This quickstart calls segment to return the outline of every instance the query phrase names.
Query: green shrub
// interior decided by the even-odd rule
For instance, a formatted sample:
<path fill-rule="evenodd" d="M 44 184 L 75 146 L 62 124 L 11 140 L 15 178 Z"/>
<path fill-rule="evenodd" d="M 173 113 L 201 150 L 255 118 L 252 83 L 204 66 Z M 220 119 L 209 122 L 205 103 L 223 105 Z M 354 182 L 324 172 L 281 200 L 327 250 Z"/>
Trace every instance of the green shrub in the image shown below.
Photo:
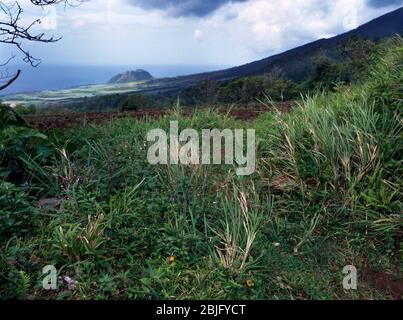
<path fill-rule="evenodd" d="M 35 162 L 40 165 L 46 165 L 50 159 L 54 152 L 52 147 L 46 136 L 35 130 L 23 127 L 9 126 L 0 131 L 0 178 L 13 183 L 22 183 L 27 180 L 32 169 L 28 163 L 23 161 L 23 158 L 28 158 L 35 159 Z"/>
<path fill-rule="evenodd" d="M 104 234 L 105 228 L 104 217 L 102 214 L 95 217 L 88 216 L 88 223 L 83 227 L 78 223 L 61 226 L 56 229 L 54 233 L 53 245 L 58 255 L 66 257 L 70 261 L 80 261 L 89 257 L 98 257 L 104 252 L 102 246 L 106 241 Z"/>
<path fill-rule="evenodd" d="M 296 84 L 292 81 L 287 79 L 282 73 L 281 69 L 274 69 L 273 71 L 262 76 L 248 77 L 243 78 L 232 81 L 221 88 L 217 90 L 216 99 L 218 102 L 225 103 L 249 103 L 264 99 L 265 95 L 276 101 L 281 101 L 293 99 L 298 97 Z"/>
<path fill-rule="evenodd" d="M 121 104 L 119 109 L 122 111 L 128 111 L 133 110 L 144 109 L 148 107 L 150 103 L 150 99 L 147 96 L 139 94 L 132 94 L 134 95 L 129 95 Z"/>
<path fill-rule="evenodd" d="M 34 225 L 36 217 L 35 216 L 39 211 L 29 202 L 29 196 L 24 192 L 13 184 L 5 182 L 0 182 L 0 236 L 9 235 L 16 235 L 28 232 L 31 226 Z"/>
<path fill-rule="evenodd" d="M 27 125 L 24 119 L 20 117 L 18 113 L 8 106 L 4 105 L 0 103 L 0 130 L 1 130 L 9 126 L 27 126 Z"/>
<path fill-rule="evenodd" d="M 378 54 L 378 58 L 374 66 L 370 71 L 366 88 L 371 100 L 375 102 L 377 109 L 381 111 L 385 107 L 390 110 L 400 112 L 402 111 L 403 97 L 403 44 L 402 46 L 403 41 L 402 37 L 397 37 L 387 40 L 380 48 Z"/>
<path fill-rule="evenodd" d="M 31 105 L 20 104 L 16 106 L 15 109 L 16 112 L 21 115 L 31 115 L 36 114 L 37 110 L 35 105 L 31 104 Z"/>

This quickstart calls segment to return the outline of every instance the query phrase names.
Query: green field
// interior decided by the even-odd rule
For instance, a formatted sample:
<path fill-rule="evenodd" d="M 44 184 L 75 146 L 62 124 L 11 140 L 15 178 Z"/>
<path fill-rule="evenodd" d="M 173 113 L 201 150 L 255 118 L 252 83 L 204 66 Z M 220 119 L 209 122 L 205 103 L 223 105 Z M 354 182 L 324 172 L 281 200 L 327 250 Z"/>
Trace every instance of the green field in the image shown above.
<path fill-rule="evenodd" d="M 141 93 L 142 94 L 160 94 L 173 90 L 177 91 L 195 84 L 199 81 L 199 77 L 197 76 L 187 76 L 172 78 L 167 78 L 118 84 L 105 84 L 81 86 L 69 89 L 53 90 L 26 93 L 14 94 L 0 96 L 0 100 L 4 103 L 14 106 L 19 104 L 28 105 L 34 105 L 43 107 L 52 106 L 61 106 L 91 98 L 121 94 Z"/>
<path fill-rule="evenodd" d="M 158 83 L 151 85 L 146 82 L 131 82 L 133 83 L 117 84 L 112 84 L 94 85 L 82 86 L 70 89 L 57 90 L 36 92 L 7 95 L 1 97 L 4 103 L 16 105 L 17 104 L 27 104 L 25 105 L 33 104 L 37 105 L 58 104 L 62 104 L 77 99 L 96 97 L 106 95 L 126 93 L 134 93 L 160 86 Z"/>

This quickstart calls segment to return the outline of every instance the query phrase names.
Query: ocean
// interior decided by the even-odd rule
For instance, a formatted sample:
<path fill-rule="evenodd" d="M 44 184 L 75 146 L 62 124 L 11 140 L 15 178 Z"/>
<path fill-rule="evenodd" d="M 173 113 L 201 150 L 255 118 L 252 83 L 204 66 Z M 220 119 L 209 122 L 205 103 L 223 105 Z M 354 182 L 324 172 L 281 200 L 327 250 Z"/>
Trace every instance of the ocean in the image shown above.
<path fill-rule="evenodd" d="M 125 72 L 129 70 L 143 69 L 151 73 L 155 78 L 172 77 L 197 73 L 213 71 L 227 68 L 227 66 L 185 65 L 176 66 L 174 65 L 160 65 L 104 66 L 90 66 L 68 65 L 46 65 L 42 64 L 35 68 L 25 65 L 8 65 L 7 68 L 10 74 L 19 69 L 23 70 L 20 77 L 8 88 L 0 92 L 0 96 L 15 93 L 24 93 L 38 91 L 49 90 L 66 89 L 83 85 L 96 84 L 102 84 L 108 82 L 114 75 Z"/>

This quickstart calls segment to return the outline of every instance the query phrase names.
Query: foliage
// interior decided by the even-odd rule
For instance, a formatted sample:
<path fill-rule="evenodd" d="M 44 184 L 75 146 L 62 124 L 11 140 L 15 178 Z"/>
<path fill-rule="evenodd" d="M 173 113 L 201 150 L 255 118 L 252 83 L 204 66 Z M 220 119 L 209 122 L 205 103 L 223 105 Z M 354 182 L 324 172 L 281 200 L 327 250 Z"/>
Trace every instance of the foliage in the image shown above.
<path fill-rule="evenodd" d="M 92 256 L 99 257 L 103 252 L 101 248 L 102 245 L 107 239 L 103 236 L 105 227 L 103 225 L 104 218 L 102 214 L 93 218 L 89 215 L 86 227 L 82 227 L 78 224 L 72 224 L 57 228 L 54 235 L 54 246 L 59 255 L 66 256 L 69 261 L 80 261 L 87 256 Z"/>
<path fill-rule="evenodd" d="M 20 104 L 16 106 L 15 109 L 16 112 L 21 115 L 32 115 L 36 113 L 37 111 L 37 109 L 35 105 L 33 104 L 28 105 L 22 104 Z"/>
<path fill-rule="evenodd" d="M 334 90 L 340 83 L 342 85 L 361 82 L 365 77 L 368 67 L 377 49 L 374 41 L 363 38 L 353 37 L 338 45 L 336 52 L 330 52 L 320 51 L 312 58 L 313 69 L 310 75 L 303 82 L 302 87 L 302 91 L 318 89 Z M 381 43 L 380 48 L 384 47 Z"/>
<path fill-rule="evenodd" d="M 206 80 L 208 81 L 203 81 L 197 84 L 183 90 L 176 94 L 167 101 L 171 104 L 177 95 L 183 104 L 192 106 L 193 105 L 207 104 L 214 103 L 216 100 L 217 91 L 223 86 L 225 85 L 225 82 L 221 82 L 213 80 Z M 161 100 L 163 95 L 159 95 L 158 99 Z"/>
<path fill-rule="evenodd" d="M 396 39 L 393 49 L 389 48 L 387 52 L 370 71 L 372 76 L 365 84 L 336 93 L 329 93 L 306 98 L 298 108 L 285 117 L 278 117 L 276 127 L 268 132 L 267 140 L 266 170 L 272 173 L 271 179 L 275 180 L 284 177 L 295 187 L 290 197 L 295 197 L 295 201 L 304 201 L 321 209 L 326 208 L 323 213 L 326 219 L 335 219 L 339 215 L 343 216 L 346 224 L 358 228 L 364 227 L 365 232 L 379 238 L 384 237 L 391 244 L 398 245 L 401 235 L 399 228 L 401 221 L 400 181 L 395 177 L 400 170 L 402 149 L 401 142 L 401 123 L 399 115 L 392 106 L 396 103 L 400 109 L 402 100 L 389 99 L 379 100 L 380 96 L 388 97 L 387 93 L 373 95 L 374 87 L 377 87 L 379 79 L 383 79 L 384 88 L 393 87 L 401 77 L 401 39 Z M 392 70 L 386 78 L 384 74 L 386 66 Z M 379 234 L 378 224 L 383 224 L 383 235 Z"/>
<path fill-rule="evenodd" d="M 7 106 L 0 103 L 0 130 L 12 125 L 17 126 L 26 126 L 26 124 L 24 120 L 20 117 L 18 113 L 17 113 L 11 108 Z"/>
<path fill-rule="evenodd" d="M 231 82 L 219 90 L 217 94 L 216 100 L 221 103 L 249 103 L 254 101 L 263 100 L 267 96 L 268 96 L 275 101 L 283 101 L 292 99 L 297 97 L 296 84 L 289 80 L 283 78 L 282 74 L 275 69 L 271 72 L 263 76 L 242 78 Z"/>
<path fill-rule="evenodd" d="M 244 191 L 240 190 L 236 186 L 231 197 L 225 197 L 222 204 L 223 210 L 223 217 L 219 221 L 219 226 L 213 230 L 219 240 L 219 244 L 215 248 L 216 255 L 225 269 L 231 269 L 235 271 L 242 272 L 245 268 L 259 230 L 264 219 L 264 214 L 270 214 L 270 204 L 267 205 L 268 212 L 262 209 L 264 208 L 259 208 L 259 199 L 255 199 L 257 196 L 252 185 L 251 191 L 255 194 L 251 196 Z M 249 203 L 251 198 L 257 203 Z"/>
<path fill-rule="evenodd" d="M 47 164 L 54 152 L 50 143 L 45 135 L 35 130 L 23 127 L 10 126 L 0 131 L 0 176 L 1 178 L 11 182 L 21 183 L 28 179 L 29 172 L 32 172 L 32 168 L 27 161 L 24 160 L 34 159 L 36 163 L 42 166 Z"/>
<path fill-rule="evenodd" d="M 135 110 L 143 108 L 143 109 L 149 107 L 150 102 L 148 97 L 144 95 L 136 94 L 134 95 L 129 95 L 123 103 L 119 107 L 121 111 L 124 111 Z"/>
<path fill-rule="evenodd" d="M 34 224 L 35 216 L 39 211 L 31 204 L 28 196 L 24 191 L 12 184 L 7 182 L 0 182 L 0 238 L 4 239 L 5 236 L 16 235 L 28 232 L 30 227 Z"/>
<path fill-rule="evenodd" d="M 384 107 L 396 112 L 401 112 L 403 96 L 403 89 L 402 85 L 403 79 L 403 50 L 400 45 L 401 41 L 401 37 L 397 37 L 385 41 L 382 46 L 379 47 L 376 56 L 377 60 L 374 68 L 370 70 L 368 77 L 370 79 L 367 84 L 367 91 L 370 95 L 371 100 L 375 102 L 377 108 Z"/>
<path fill-rule="evenodd" d="M 346 41 L 346 43 L 338 48 L 339 53 L 341 56 L 340 68 L 342 74 L 341 79 L 347 83 L 352 83 L 359 82 L 363 77 L 367 71 L 369 65 L 371 64 L 373 56 L 376 51 L 376 45 L 374 41 L 369 39 L 362 38 L 356 37 L 352 37 Z"/>

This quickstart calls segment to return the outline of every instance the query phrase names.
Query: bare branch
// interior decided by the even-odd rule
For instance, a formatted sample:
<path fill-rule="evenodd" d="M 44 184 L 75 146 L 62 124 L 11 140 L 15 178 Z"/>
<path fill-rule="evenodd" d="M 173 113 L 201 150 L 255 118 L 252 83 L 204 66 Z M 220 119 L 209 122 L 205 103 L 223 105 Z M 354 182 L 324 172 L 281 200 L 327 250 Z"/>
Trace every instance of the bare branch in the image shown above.
<path fill-rule="evenodd" d="M 0 91 L 3 90 L 9 86 L 20 76 L 21 72 L 21 70 L 18 70 L 16 74 L 4 84 L 2 85 L 0 85 Z"/>
<path fill-rule="evenodd" d="M 9 45 L 18 49 L 18 50 L 23 56 L 23 61 L 34 67 L 38 66 L 42 60 L 33 56 L 24 46 L 25 41 L 33 42 L 50 43 L 59 41 L 62 37 L 56 37 L 52 35 L 48 36 L 42 32 L 36 32 L 33 30 L 35 26 L 41 24 L 41 20 L 37 19 L 27 25 L 21 25 L 21 18 L 23 10 L 18 1 L 7 3 L 0 0 L 0 45 Z M 33 5 L 42 7 L 59 4 L 63 4 L 66 6 L 74 6 L 88 0 L 29 0 Z M 12 78 L 12 82 L 8 81 L 3 85 L 0 85 L 0 90 L 4 89 L 16 80 Z M 11 59 L 0 64 L 3 68 Z M 20 70 L 15 74 L 19 77 Z"/>

